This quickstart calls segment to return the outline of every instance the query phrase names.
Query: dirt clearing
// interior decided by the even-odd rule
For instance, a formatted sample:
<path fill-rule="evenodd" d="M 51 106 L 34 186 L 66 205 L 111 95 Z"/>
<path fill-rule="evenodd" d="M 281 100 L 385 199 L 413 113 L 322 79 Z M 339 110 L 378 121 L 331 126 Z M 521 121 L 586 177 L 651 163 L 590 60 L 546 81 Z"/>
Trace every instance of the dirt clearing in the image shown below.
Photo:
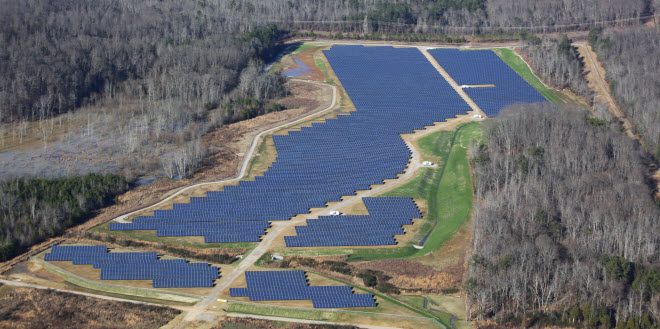
<path fill-rule="evenodd" d="M 325 81 L 325 76 L 317 66 L 315 60 L 316 54 L 320 51 L 320 47 L 310 47 L 296 54 L 287 54 L 281 61 L 285 68 L 281 72 L 282 75 L 294 77 L 300 79 L 316 81 L 322 82 Z"/>

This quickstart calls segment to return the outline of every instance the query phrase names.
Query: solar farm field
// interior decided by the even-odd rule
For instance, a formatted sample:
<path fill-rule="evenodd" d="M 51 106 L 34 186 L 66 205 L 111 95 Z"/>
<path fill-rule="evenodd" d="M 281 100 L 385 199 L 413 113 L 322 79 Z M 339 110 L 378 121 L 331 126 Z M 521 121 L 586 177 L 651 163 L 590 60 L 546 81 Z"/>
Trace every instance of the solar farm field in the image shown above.
<path fill-rule="evenodd" d="M 98 226 L 92 231 L 132 240 L 196 249 L 241 249 L 242 259 L 230 265 L 195 263 L 150 252 L 108 252 L 107 246 L 57 246 L 43 255 L 43 261 L 70 274 L 98 284 L 171 292 L 202 299 L 190 313 L 224 312 L 379 325 L 386 325 L 389 320 L 404 328 L 437 327 L 451 317 L 447 312 L 430 312 L 417 296 L 397 299 L 398 288 L 389 283 L 399 279 L 397 271 L 410 271 L 392 266 L 392 272 L 369 269 L 384 267 L 378 261 L 407 261 L 407 267 L 424 266 L 432 278 L 452 276 L 441 273 L 450 266 L 457 279 L 450 278 L 447 288 L 456 289 L 462 273 L 462 242 L 451 240 L 470 220 L 473 196 L 468 148 L 482 142 L 480 118 L 496 116 L 504 107 L 519 102 L 543 102 L 547 99 L 490 50 L 425 49 L 413 47 L 335 45 L 304 48 L 308 62 L 295 64 L 311 69 L 311 60 L 333 88 L 337 106 L 328 112 L 283 127 L 256 140 L 256 153 L 248 163 L 244 179 L 176 198 L 157 208 L 148 208 L 128 217 Z M 334 275 L 330 268 L 288 267 L 293 256 L 318 259 L 317 264 L 344 262 L 352 269 Z M 456 257 L 442 263 L 433 255 L 448 255 L 451 247 Z M 444 286 L 439 285 L 427 295 L 436 296 Z M 419 279 L 406 273 L 407 281 Z M 421 289 L 413 284 L 408 293 Z M 374 276 L 370 285 L 364 277 Z M 393 318 L 384 322 L 379 316 Z"/>
<path fill-rule="evenodd" d="M 382 184 L 385 179 L 393 179 L 405 171 L 411 154 L 399 136 L 470 111 L 468 107 L 418 50 L 386 47 L 334 47 L 324 53 L 359 111 L 291 132 L 285 136 L 273 136 L 278 158 L 263 176 L 257 176 L 254 181 L 243 181 L 237 186 L 226 186 L 222 192 L 208 192 L 206 198 L 192 198 L 189 204 L 174 204 L 173 210 L 155 210 L 153 216 L 142 216 L 129 223 L 113 223 L 109 230 L 157 230 L 159 236 L 204 236 L 205 242 L 258 242 L 271 221 L 287 220 L 312 208 L 325 206 L 327 202 L 340 201 L 342 196 L 355 194 L 355 190 L 366 190 L 375 184 Z M 391 62 L 403 63 L 393 73 Z M 414 91 L 417 96 L 413 103 L 407 95 Z M 375 57 L 388 59 L 374 62 Z M 393 83 L 394 76 L 399 83 Z M 439 96 L 443 102 L 436 101 Z"/>

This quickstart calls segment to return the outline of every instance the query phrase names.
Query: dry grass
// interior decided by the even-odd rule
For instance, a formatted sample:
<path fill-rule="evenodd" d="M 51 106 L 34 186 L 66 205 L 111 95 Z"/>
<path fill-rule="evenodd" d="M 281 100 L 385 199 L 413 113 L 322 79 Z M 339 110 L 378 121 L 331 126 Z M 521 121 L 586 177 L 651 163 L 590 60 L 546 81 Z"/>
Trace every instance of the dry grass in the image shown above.
<path fill-rule="evenodd" d="M 368 211 L 366 207 L 363 202 L 359 202 L 352 205 L 342 208 L 339 209 L 340 212 L 345 214 L 348 215 L 369 215 Z"/>
<path fill-rule="evenodd" d="M 122 327 L 139 328 L 155 328 L 166 324 L 181 312 L 170 308 L 124 303 L 53 291 L 23 288 L 11 288 L 0 296 L 0 314 L 4 315 L 0 319 L 0 328 L 118 328 Z"/>

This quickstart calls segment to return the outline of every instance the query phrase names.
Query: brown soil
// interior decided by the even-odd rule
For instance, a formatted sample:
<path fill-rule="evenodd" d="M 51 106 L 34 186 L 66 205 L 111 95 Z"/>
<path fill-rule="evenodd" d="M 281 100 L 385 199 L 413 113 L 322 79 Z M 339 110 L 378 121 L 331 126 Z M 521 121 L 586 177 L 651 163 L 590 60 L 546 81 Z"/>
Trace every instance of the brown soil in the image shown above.
<path fill-rule="evenodd" d="M 598 77 L 598 74 L 605 80 L 606 73 L 603 67 L 598 63 L 594 63 L 590 58 L 588 52 L 591 54 L 591 58 L 595 59 L 596 54 L 590 49 L 590 46 L 581 44 L 576 44 L 578 51 L 584 62 L 585 71 L 587 73 L 585 77 L 587 81 L 589 89 L 594 92 L 594 104 L 607 104 L 612 114 L 616 117 L 620 119 L 615 109 L 615 104 L 612 103 L 609 97 L 607 97 L 608 92 L 601 83 Z M 593 69 L 595 65 L 596 70 Z M 597 75 L 596 71 L 598 71 Z"/>
<path fill-rule="evenodd" d="M 306 74 L 295 77 L 295 78 L 322 82 L 325 80 L 324 75 L 316 65 L 315 62 L 315 53 L 320 49 L 317 47 L 313 47 L 304 50 L 299 53 L 295 55 L 291 54 L 284 57 L 282 62 L 286 67 L 281 71 L 284 72 L 298 68 L 300 66 L 292 59 L 295 58 L 302 62 L 310 68 L 310 72 Z"/>
<path fill-rule="evenodd" d="M 101 244 L 105 245 L 109 248 L 116 248 L 139 252 L 155 252 L 161 255 L 169 255 L 171 256 L 185 258 L 189 260 L 197 260 L 206 262 L 202 257 L 206 256 L 222 254 L 234 257 L 239 255 L 243 255 L 247 250 L 246 248 L 211 248 L 203 249 L 188 247 L 180 245 L 176 246 L 176 249 L 185 251 L 189 253 L 189 255 L 184 256 L 172 251 L 171 247 L 165 244 L 148 241 L 140 240 L 138 247 L 127 246 L 125 242 L 133 241 L 132 240 L 120 238 L 115 238 L 120 244 L 102 240 L 108 237 L 108 234 L 98 233 L 94 233 L 93 239 L 85 238 L 71 238 L 66 240 L 65 243 L 70 244 Z M 98 235 L 99 240 L 96 239 Z"/>
<path fill-rule="evenodd" d="M 362 262 L 355 264 L 359 268 L 375 270 L 381 271 L 393 277 L 400 276 L 405 276 L 413 278 L 421 278 L 435 274 L 437 271 L 429 266 L 419 264 L 412 260 L 396 259 L 390 260 L 383 260 L 366 262 Z"/>
<path fill-rule="evenodd" d="M 220 323 L 213 327 L 213 329 L 238 328 L 270 329 L 279 329 L 283 328 L 281 321 L 273 321 L 257 319 L 245 318 L 241 318 L 225 317 Z M 306 329 L 319 328 L 318 325 L 298 323 L 294 322 L 286 323 L 286 328 L 295 329 Z M 348 329 L 352 327 L 347 326 Z"/>

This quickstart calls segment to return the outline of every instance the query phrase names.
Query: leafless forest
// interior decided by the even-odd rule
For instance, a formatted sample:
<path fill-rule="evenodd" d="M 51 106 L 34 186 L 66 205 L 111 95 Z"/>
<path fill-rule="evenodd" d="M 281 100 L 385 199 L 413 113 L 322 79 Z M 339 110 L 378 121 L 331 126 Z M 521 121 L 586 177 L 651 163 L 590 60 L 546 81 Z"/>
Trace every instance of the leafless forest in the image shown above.
<path fill-rule="evenodd" d="M 256 115 L 270 110 L 268 100 L 281 94 L 283 90 L 279 77 L 260 73 L 263 62 L 271 59 L 280 49 L 276 44 L 282 32 L 273 25 L 266 26 L 248 15 L 243 18 L 229 14 L 228 4 L 207 5 L 203 2 L 157 1 L 54 1 L 31 0 L 24 2 L 2 1 L 0 35 L 3 45 L 0 56 L 6 65 L 0 66 L 0 120 L 5 122 L 0 138 L 0 147 L 12 141 L 22 141 L 30 122 L 39 122 L 32 127 L 44 144 L 25 152 L 12 150 L 0 156 L 3 163 L 3 176 L 64 176 L 92 171 L 115 172 L 125 168 L 132 172 L 145 173 L 161 170 L 169 176 L 187 176 L 206 152 L 199 147 L 199 137 L 212 128 L 225 122 Z M 221 106 L 239 99 L 249 103 L 244 112 L 226 113 Z M 32 169 L 15 164 L 37 158 Z M 96 163 L 78 158 L 80 153 L 88 154 Z M 67 116 L 61 115 L 75 109 L 81 109 Z"/>
<path fill-rule="evenodd" d="M 0 50 L 0 59 L 9 65 L 0 65 L 0 135 L 0 148 L 7 148 L 0 155 L 2 177 L 31 176 L 61 177 L 91 172 L 120 173 L 126 176 L 153 175 L 180 177 L 189 175 L 206 153 L 199 145 L 199 137 L 224 122 L 244 119 L 279 108 L 272 102 L 284 92 L 280 78 L 262 73 L 262 65 L 282 49 L 276 43 L 290 31 L 320 30 L 365 33 L 462 33 L 519 32 L 523 26 L 533 31 L 585 29 L 597 22 L 614 21 L 607 24 L 625 25 L 649 12 L 649 2 L 644 0 L 592 0 L 567 3 L 563 1 L 458 0 L 450 1 L 379 1 L 373 0 L 267 1 L 206 0 L 191 2 L 174 0 L 120 1 L 29 0 L 20 2 L 0 0 L 0 40 L 4 46 Z M 559 58 L 556 73 L 575 75 L 572 62 Z"/>
<path fill-rule="evenodd" d="M 608 328 L 632 319 L 643 328 L 651 328 L 652 318 L 657 324 L 660 319 L 660 254 L 657 247 L 660 243 L 660 208 L 655 204 L 640 161 L 644 154 L 632 139 L 615 129 L 586 120 L 583 114 L 574 110 L 559 110 L 549 105 L 520 105 L 502 113 L 495 119 L 484 124 L 486 145 L 472 147 L 472 159 L 478 182 L 476 192 L 479 199 L 475 210 L 473 252 L 466 286 L 471 314 L 478 318 L 514 319 L 529 312 L 543 312 L 552 316 L 559 323 L 573 325 L 583 322 L 587 326 Z"/>
<path fill-rule="evenodd" d="M 635 130 L 642 138 L 648 149 L 654 156 L 656 161 L 660 161 L 660 76 L 657 71 L 660 66 L 660 30 L 656 28 L 636 28 L 620 31 L 608 31 L 596 37 L 592 43 L 607 72 L 607 77 L 610 82 L 610 88 L 625 115 L 630 118 Z"/>
<path fill-rule="evenodd" d="M 590 101 L 591 97 L 591 92 L 583 76 L 583 64 L 575 47 L 571 45 L 571 41 L 565 34 L 558 40 L 546 38 L 545 40 L 538 39 L 538 43 L 529 43 L 527 46 L 520 48 L 523 55 L 530 61 L 535 73 L 537 73 L 544 82 L 551 84 L 554 88 L 559 90 L 567 88 Z"/>

